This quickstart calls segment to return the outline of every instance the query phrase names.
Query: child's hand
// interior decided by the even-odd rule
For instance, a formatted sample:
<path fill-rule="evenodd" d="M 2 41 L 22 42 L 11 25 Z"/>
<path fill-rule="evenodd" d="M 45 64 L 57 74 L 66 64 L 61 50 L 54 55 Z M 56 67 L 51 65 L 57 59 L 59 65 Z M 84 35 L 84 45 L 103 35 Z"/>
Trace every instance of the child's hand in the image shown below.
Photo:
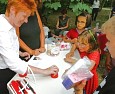
<path fill-rule="evenodd" d="M 71 40 L 71 43 L 76 43 L 77 42 L 77 38 L 75 38 Z"/>
<path fill-rule="evenodd" d="M 69 63 L 74 64 L 77 60 L 70 58 L 64 58 L 64 61 Z"/>
<path fill-rule="evenodd" d="M 70 53 L 66 54 L 66 58 L 69 58 L 74 56 L 74 52 L 68 52 Z"/>
<path fill-rule="evenodd" d="M 83 80 L 83 81 L 76 83 L 74 87 L 74 88 L 76 94 L 78 93 L 76 92 L 83 91 L 83 87 L 84 88 L 86 84 L 86 80 Z M 80 94 L 81 94 L 81 93 L 80 92 Z"/>

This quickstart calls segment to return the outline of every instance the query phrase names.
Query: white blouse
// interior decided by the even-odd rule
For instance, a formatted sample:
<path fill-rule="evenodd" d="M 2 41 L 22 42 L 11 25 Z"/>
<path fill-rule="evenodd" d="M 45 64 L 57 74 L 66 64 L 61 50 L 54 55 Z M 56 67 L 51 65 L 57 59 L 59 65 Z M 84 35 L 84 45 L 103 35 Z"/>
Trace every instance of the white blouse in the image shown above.
<path fill-rule="evenodd" d="M 17 37 L 15 28 L 5 19 L 5 15 L 1 14 L 0 17 L 0 69 L 10 68 L 11 70 L 16 72 L 20 74 L 24 74 L 27 70 L 28 63 L 24 61 L 22 61 L 19 57 L 19 44 L 18 37 Z"/>
<path fill-rule="evenodd" d="M 97 0 L 97 3 L 96 0 L 94 0 L 92 7 L 93 8 L 99 8 L 100 4 L 100 2 L 101 1 Z"/>

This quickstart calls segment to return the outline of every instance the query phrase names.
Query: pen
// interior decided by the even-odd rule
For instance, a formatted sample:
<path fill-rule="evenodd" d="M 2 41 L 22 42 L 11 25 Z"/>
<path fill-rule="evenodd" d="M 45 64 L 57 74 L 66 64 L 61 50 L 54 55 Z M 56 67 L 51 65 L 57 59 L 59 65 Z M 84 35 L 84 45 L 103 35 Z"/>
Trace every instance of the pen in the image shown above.
<path fill-rule="evenodd" d="M 34 90 L 30 85 L 31 84 L 27 84 L 27 85 L 29 88 L 33 93 L 33 94 L 37 94 L 36 93 Z M 27 82 L 24 78 L 24 82 L 27 83 Z"/>

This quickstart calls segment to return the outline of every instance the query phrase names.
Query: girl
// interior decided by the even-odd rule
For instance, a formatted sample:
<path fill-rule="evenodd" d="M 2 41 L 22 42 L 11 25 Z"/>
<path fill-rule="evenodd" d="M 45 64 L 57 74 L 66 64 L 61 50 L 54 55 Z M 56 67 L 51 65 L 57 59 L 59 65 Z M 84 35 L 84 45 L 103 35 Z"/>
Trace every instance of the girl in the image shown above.
<path fill-rule="evenodd" d="M 90 27 L 91 23 L 91 17 L 88 13 L 84 12 L 82 13 L 76 17 L 75 23 L 76 27 L 77 28 L 69 30 L 67 34 L 63 37 L 64 42 L 68 42 L 73 43 L 75 42 L 79 34 L 81 34 L 85 29 L 86 28 Z"/>
<path fill-rule="evenodd" d="M 94 74 L 92 78 L 88 80 L 86 85 L 85 88 L 86 94 L 92 94 L 96 89 L 98 85 L 98 75 L 96 71 L 100 60 L 100 53 L 98 44 L 97 39 L 97 37 L 95 33 L 90 30 L 87 30 L 80 35 L 79 36 L 77 40 L 77 42 L 78 43 L 74 44 L 74 48 L 75 46 L 78 50 L 80 54 L 80 55 L 82 59 L 85 55 L 86 56 L 90 59 L 91 63 L 91 67 L 88 69 Z M 69 55 L 67 54 L 66 56 L 67 60 L 71 59 L 71 55 L 73 54 Z M 70 51 L 70 53 L 71 53 L 75 54 L 74 53 Z"/>

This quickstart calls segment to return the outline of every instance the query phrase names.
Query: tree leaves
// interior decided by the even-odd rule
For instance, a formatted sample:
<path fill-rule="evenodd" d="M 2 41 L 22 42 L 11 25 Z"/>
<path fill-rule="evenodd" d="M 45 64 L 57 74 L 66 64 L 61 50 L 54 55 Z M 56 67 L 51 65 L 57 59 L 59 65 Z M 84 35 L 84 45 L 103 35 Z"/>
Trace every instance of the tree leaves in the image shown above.
<path fill-rule="evenodd" d="M 45 7 L 47 7 L 51 9 L 58 10 L 59 6 L 60 8 L 61 6 L 60 2 L 53 2 L 55 3 L 47 2 L 49 3 L 45 3 Z"/>
<path fill-rule="evenodd" d="M 78 4 L 72 3 L 71 2 L 69 8 L 71 8 L 73 12 L 74 12 L 76 16 L 78 15 L 83 11 L 87 11 L 89 13 L 93 12 L 92 11 L 92 10 L 87 4 L 80 2 L 76 3 Z"/>
<path fill-rule="evenodd" d="M 0 0 L 0 3 L 3 4 L 7 4 L 7 1 L 9 0 Z"/>

